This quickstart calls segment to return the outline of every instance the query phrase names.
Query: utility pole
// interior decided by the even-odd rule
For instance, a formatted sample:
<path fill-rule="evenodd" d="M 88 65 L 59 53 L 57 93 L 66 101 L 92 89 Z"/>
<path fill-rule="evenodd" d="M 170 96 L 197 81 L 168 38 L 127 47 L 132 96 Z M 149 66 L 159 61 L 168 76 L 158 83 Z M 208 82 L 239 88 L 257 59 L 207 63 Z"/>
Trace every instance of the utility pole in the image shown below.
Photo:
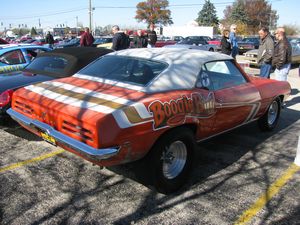
<path fill-rule="evenodd" d="M 76 18 L 76 34 L 78 37 L 78 16 L 74 17 Z"/>
<path fill-rule="evenodd" d="M 92 30 L 92 5 L 91 0 L 89 0 L 89 25 L 90 33 Z"/>

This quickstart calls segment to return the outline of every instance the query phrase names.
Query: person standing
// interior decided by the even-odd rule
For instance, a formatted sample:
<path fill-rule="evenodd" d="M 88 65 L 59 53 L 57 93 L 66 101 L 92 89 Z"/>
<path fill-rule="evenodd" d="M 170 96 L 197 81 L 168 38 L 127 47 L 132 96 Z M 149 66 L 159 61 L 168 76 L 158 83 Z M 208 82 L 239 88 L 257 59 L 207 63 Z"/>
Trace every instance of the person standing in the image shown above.
<path fill-rule="evenodd" d="M 237 26 L 236 24 L 232 24 L 230 27 L 230 32 L 229 37 L 231 45 L 232 50 L 231 51 L 231 55 L 235 60 L 236 58 L 237 53 L 238 55 L 238 45 L 236 35 Z"/>
<path fill-rule="evenodd" d="M 93 36 L 90 32 L 89 28 L 87 27 L 86 26 L 85 31 L 81 36 L 80 42 L 80 46 L 86 46 L 84 47 L 92 46 L 94 41 L 94 37 Z"/>
<path fill-rule="evenodd" d="M 286 36 L 284 27 L 283 29 L 282 27 L 276 29 L 275 37 L 277 41 L 274 48 L 274 54 L 272 64 L 276 68 L 275 71 L 275 79 L 281 81 L 286 81 L 291 66 L 291 62 L 292 48 Z"/>
<path fill-rule="evenodd" d="M 49 46 L 49 48 L 53 48 L 54 40 L 53 36 L 51 34 L 49 30 L 46 36 L 45 41 Z"/>
<path fill-rule="evenodd" d="M 116 51 L 126 49 L 129 47 L 129 39 L 127 35 L 122 31 L 120 31 L 120 29 L 118 25 L 114 25 L 112 28 L 112 32 L 114 35 L 112 42 L 112 49 Z"/>
<path fill-rule="evenodd" d="M 221 40 L 221 52 L 224 54 L 230 55 L 231 53 L 231 44 L 229 38 L 229 32 L 230 34 L 229 30 L 224 30 L 223 32 L 223 36 Z"/>
<path fill-rule="evenodd" d="M 149 28 L 151 29 L 148 32 L 148 46 L 146 47 L 151 48 L 155 47 L 155 45 L 157 41 L 157 35 L 155 31 L 154 30 L 154 26 L 155 28 L 154 24 L 151 24 Z"/>
<path fill-rule="evenodd" d="M 148 44 L 148 41 L 146 37 L 142 34 L 142 30 L 138 29 L 140 30 L 137 30 L 137 35 L 134 39 L 134 47 L 137 48 L 146 48 Z"/>
<path fill-rule="evenodd" d="M 260 77 L 269 78 L 270 78 L 270 75 L 272 67 L 272 59 L 274 51 L 274 42 L 271 36 L 270 35 L 268 28 L 264 27 L 262 27 L 259 31 L 258 33 L 260 38 L 260 44 L 259 44 L 257 60 L 258 60 L 258 65 L 260 65 Z"/>

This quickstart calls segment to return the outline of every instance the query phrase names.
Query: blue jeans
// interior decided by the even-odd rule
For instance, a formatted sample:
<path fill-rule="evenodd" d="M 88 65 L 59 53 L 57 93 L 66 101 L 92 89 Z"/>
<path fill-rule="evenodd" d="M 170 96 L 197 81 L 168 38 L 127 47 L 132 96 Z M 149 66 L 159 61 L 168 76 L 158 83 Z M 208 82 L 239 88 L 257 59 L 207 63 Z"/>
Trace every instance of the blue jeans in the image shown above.
<path fill-rule="evenodd" d="M 236 55 L 238 54 L 238 47 L 233 47 L 231 52 L 231 56 L 235 59 L 236 59 Z"/>
<path fill-rule="evenodd" d="M 270 75 L 272 66 L 271 64 L 267 64 L 263 63 L 260 68 L 260 77 L 269 78 L 270 78 Z"/>
<path fill-rule="evenodd" d="M 287 77 L 291 66 L 291 64 L 287 64 L 283 65 L 280 69 L 276 69 L 275 72 L 275 79 L 281 81 L 287 81 Z"/>

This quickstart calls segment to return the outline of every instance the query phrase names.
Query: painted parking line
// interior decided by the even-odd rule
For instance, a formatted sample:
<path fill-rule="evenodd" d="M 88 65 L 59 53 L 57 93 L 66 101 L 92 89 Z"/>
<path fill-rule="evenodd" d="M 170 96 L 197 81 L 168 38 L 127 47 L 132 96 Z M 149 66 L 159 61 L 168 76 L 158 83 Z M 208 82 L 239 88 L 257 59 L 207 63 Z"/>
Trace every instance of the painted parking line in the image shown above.
<path fill-rule="evenodd" d="M 26 165 L 32 163 L 44 160 L 45 159 L 50 158 L 54 156 L 62 153 L 66 151 L 64 150 L 61 149 L 61 150 L 54 151 L 47 154 L 42 155 L 31 159 L 27 160 L 12 164 L 11 165 L 0 168 L 0 173 L 10 170 L 12 170 Z"/>
<path fill-rule="evenodd" d="M 300 167 L 293 163 L 285 172 L 285 173 L 279 178 L 268 188 L 266 192 L 261 195 L 258 199 L 250 208 L 246 210 L 234 224 L 237 225 L 245 224 L 248 222 L 263 208 L 280 190 L 297 171 L 300 171 Z"/>

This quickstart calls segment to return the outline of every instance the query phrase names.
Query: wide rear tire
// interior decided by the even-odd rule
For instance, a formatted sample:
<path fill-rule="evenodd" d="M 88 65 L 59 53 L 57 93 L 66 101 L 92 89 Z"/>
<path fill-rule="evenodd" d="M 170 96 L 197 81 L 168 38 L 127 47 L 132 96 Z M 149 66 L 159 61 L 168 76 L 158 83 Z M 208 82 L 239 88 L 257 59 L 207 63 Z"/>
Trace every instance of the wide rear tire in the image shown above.
<path fill-rule="evenodd" d="M 150 152 L 147 157 L 148 167 L 150 174 L 151 183 L 153 184 L 157 191 L 162 193 L 167 194 L 174 192 L 181 188 L 185 183 L 188 178 L 192 165 L 193 155 L 195 150 L 196 144 L 192 130 L 184 127 L 180 127 L 170 131 L 161 137 L 154 146 Z"/>
<path fill-rule="evenodd" d="M 278 122 L 280 114 L 281 106 L 281 100 L 278 98 L 274 99 L 268 108 L 268 109 L 265 113 L 258 121 L 259 128 L 263 131 L 269 131 L 273 130 L 276 126 Z"/>

